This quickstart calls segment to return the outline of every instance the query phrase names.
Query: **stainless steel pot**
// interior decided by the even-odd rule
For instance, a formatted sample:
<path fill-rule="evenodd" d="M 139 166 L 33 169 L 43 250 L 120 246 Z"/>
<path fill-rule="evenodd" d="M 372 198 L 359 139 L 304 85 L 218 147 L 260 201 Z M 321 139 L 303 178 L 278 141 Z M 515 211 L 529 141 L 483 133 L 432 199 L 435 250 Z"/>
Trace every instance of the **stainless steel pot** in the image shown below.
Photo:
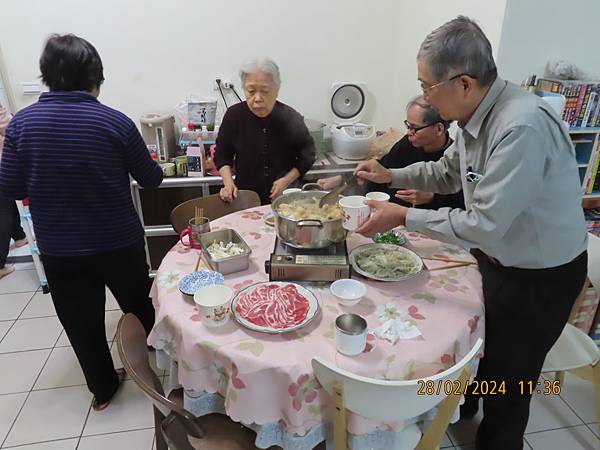
<path fill-rule="evenodd" d="M 328 192 L 322 191 L 304 191 L 293 193 L 279 197 L 271 204 L 275 219 L 275 228 L 278 238 L 286 244 L 296 248 L 315 249 L 328 247 L 329 245 L 343 241 L 346 237 L 347 231 L 342 227 L 343 219 L 330 220 L 326 221 L 316 220 L 294 220 L 280 216 L 277 211 L 278 206 L 283 203 L 289 203 L 295 200 L 312 200 L 317 201 Z"/>

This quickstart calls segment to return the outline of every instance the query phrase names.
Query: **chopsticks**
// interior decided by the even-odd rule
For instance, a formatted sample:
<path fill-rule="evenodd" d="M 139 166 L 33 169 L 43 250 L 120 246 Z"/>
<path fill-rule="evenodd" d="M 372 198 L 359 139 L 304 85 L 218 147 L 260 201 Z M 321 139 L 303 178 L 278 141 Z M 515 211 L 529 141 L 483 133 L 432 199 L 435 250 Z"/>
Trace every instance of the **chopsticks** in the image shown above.
<path fill-rule="evenodd" d="M 427 257 L 422 257 L 422 259 L 428 260 L 445 262 L 452 263 L 459 263 L 467 265 L 473 264 L 472 265 L 478 264 L 475 261 L 457 260 L 449 258 L 445 258 Z"/>
<path fill-rule="evenodd" d="M 198 252 L 198 256 L 197 261 L 195 265 L 194 272 L 196 272 L 198 271 L 202 256 L 202 253 L 200 252 Z"/>
<path fill-rule="evenodd" d="M 196 225 L 200 225 L 200 221 L 203 216 L 203 208 L 201 207 L 195 207 L 195 221 Z"/>
<path fill-rule="evenodd" d="M 454 268 L 467 266 L 472 265 L 475 263 L 467 262 L 462 262 L 462 263 L 446 265 L 447 266 L 438 267 L 430 269 L 427 269 L 431 272 L 432 271 L 444 270 Z"/>

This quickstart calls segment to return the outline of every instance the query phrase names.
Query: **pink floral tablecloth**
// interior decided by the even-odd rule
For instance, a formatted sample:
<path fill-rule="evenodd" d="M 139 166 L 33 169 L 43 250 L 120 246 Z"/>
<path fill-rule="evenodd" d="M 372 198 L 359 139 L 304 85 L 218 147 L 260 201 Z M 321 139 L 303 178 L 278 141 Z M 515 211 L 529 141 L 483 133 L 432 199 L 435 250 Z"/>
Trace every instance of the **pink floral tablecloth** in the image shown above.
<path fill-rule="evenodd" d="M 320 387 L 312 372 L 311 359 L 316 356 L 333 361 L 340 367 L 361 375 L 393 380 L 416 379 L 442 371 L 464 356 L 484 332 L 481 278 L 476 265 L 431 272 L 426 271 L 413 279 L 391 283 L 371 281 L 358 276 L 367 286 L 367 293 L 359 305 L 347 308 L 340 306 L 330 292 L 328 283 L 309 287 L 320 301 L 322 312 L 310 325 L 296 332 L 282 335 L 263 334 L 244 329 L 233 320 L 221 328 L 208 328 L 203 325 L 191 299 L 183 296 L 178 289 L 179 280 L 192 271 L 199 253 L 177 244 L 165 257 L 158 271 L 151 294 L 156 308 L 156 322 L 149 339 L 150 344 L 164 351 L 178 363 L 178 382 L 187 390 L 220 394 L 225 398 L 225 411 L 235 421 L 259 424 L 277 423 L 291 433 L 301 435 L 329 418 L 329 397 Z M 423 336 L 410 340 L 400 340 L 394 345 L 369 333 L 367 349 L 360 356 L 348 357 L 336 352 L 334 338 L 334 320 L 340 313 L 354 312 L 365 317 L 370 328 L 377 328 L 382 322 L 375 312 L 377 306 L 392 303 L 406 310 Z M 274 229 L 263 222 L 263 215 L 271 209 L 267 206 L 232 214 L 212 222 L 211 229 L 235 228 L 252 248 L 251 263 L 248 270 L 225 276 L 225 284 L 237 291 L 255 282 L 269 281 L 263 264 L 273 250 L 275 236 Z M 405 233 L 410 241 L 408 246 L 421 255 L 467 260 L 475 260 L 465 250 L 430 239 L 418 233 Z M 403 424 L 381 424 L 350 414 L 347 429 L 357 435 L 368 433 L 378 428 L 400 429 Z M 347 240 L 349 250 L 370 240 L 351 233 Z M 447 264 L 443 262 L 425 261 L 429 268 Z"/>

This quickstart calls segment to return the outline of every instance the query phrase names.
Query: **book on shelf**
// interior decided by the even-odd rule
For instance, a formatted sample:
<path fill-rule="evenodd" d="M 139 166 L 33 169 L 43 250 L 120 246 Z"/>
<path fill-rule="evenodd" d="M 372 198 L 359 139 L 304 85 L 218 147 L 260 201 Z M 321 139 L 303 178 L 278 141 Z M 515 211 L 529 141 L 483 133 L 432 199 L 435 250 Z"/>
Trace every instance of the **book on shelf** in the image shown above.
<path fill-rule="evenodd" d="M 536 84 L 536 90 L 550 92 L 564 95 L 566 100 L 562 119 L 568 123 L 570 127 L 600 127 L 600 81 L 557 80 L 545 78 L 538 78 Z"/>

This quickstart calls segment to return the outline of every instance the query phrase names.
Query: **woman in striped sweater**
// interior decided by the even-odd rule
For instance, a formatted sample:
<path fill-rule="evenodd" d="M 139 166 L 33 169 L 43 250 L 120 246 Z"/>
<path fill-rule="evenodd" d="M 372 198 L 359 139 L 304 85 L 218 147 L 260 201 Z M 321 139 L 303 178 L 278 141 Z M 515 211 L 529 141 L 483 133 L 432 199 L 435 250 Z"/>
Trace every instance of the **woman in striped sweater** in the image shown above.
<path fill-rule="evenodd" d="M 38 102 L 19 111 L 11 121 L 6 131 L 2 162 L 0 166 L 0 195 L 14 199 L 28 198 L 35 231 L 55 309 L 82 367 L 89 389 L 94 395 L 94 410 L 103 410 L 115 394 L 124 376 L 123 370 L 115 371 L 106 336 L 104 319 L 106 286 L 111 290 L 123 311 L 136 314 L 149 334 L 154 322 L 154 309 L 148 296 L 150 285 L 142 225 L 134 208 L 130 192 L 130 175 L 143 187 L 154 188 L 162 182 L 162 171 L 151 158 L 135 125 L 127 116 L 99 102 L 97 98 L 104 78 L 102 62 L 95 48 L 88 41 L 73 35 L 53 35 L 48 39 L 40 59 L 41 78 L 51 91 L 41 94 Z"/>

